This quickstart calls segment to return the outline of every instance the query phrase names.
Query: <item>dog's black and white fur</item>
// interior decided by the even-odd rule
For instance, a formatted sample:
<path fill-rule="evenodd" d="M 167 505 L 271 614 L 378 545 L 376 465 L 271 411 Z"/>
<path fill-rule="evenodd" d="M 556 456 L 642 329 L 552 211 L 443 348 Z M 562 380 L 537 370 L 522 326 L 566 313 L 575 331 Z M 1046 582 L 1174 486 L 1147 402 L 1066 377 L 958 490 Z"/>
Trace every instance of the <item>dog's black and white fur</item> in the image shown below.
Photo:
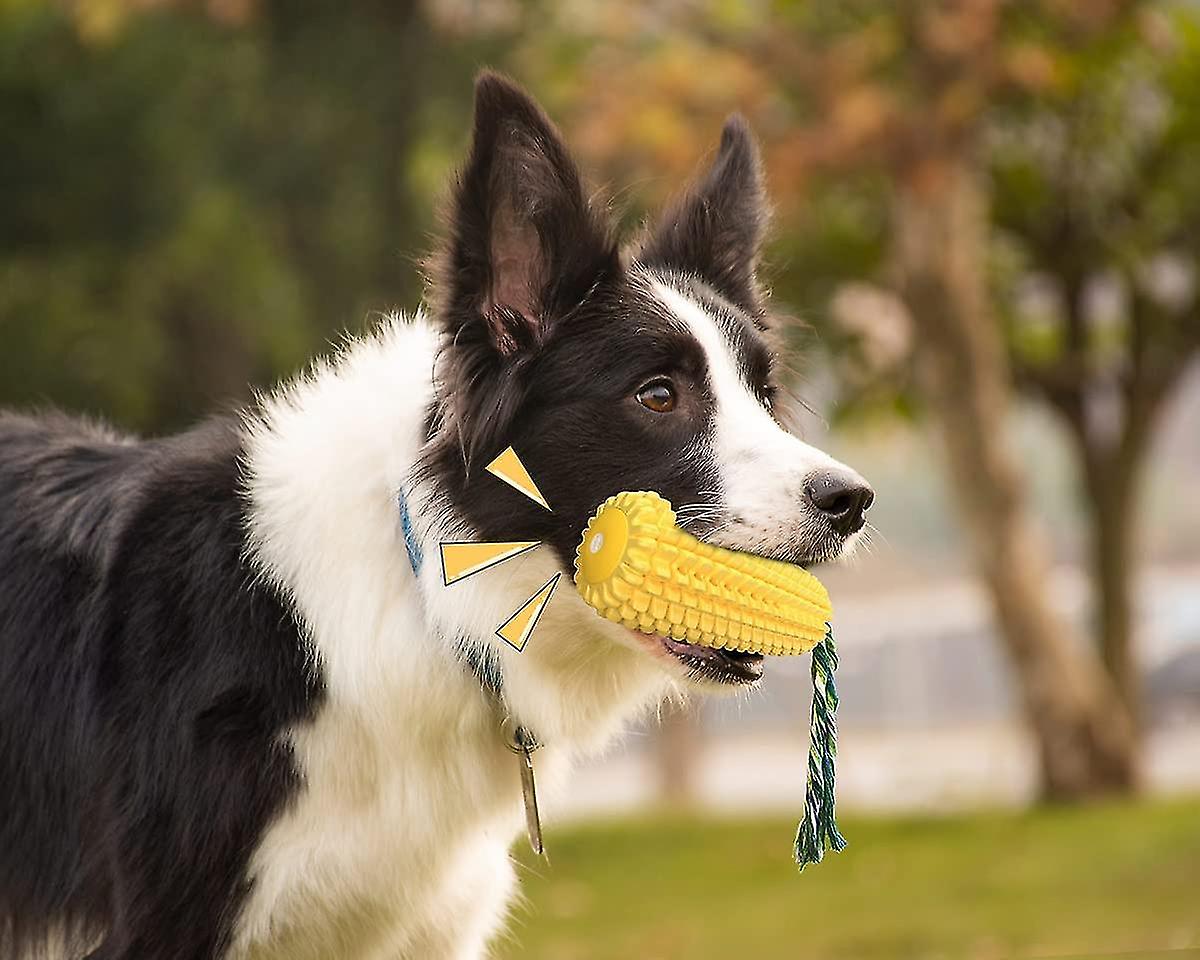
<path fill-rule="evenodd" d="M 536 756 L 542 793 L 561 783 L 573 757 L 607 742 L 625 719 L 688 687 L 732 689 L 758 680 L 762 660 L 635 634 L 598 617 L 569 589 L 559 589 L 524 653 L 506 647 L 494 629 L 557 570 L 570 572 L 581 528 L 600 502 L 618 490 L 655 489 L 679 508 L 682 523 L 716 543 L 807 564 L 835 557 L 860 526 L 871 493 L 856 474 L 785 432 L 772 416 L 772 354 L 755 263 L 766 216 L 756 146 L 739 118 L 727 123 L 714 164 L 632 251 L 621 251 L 604 211 L 589 201 L 559 135 L 534 102 L 507 81 L 487 73 L 478 81 L 473 148 L 453 191 L 447 241 L 432 265 L 429 310 L 392 319 L 232 419 L 215 419 L 174 438 L 144 441 L 61 416 L 0 416 L 0 956 L 110 960 L 475 958 L 484 954 L 515 890 L 507 848 L 523 822 L 517 767 L 500 730 L 506 713 L 546 745 Z M 544 540 L 540 549 L 447 588 L 435 558 L 414 576 L 397 513 L 402 493 L 426 557 L 445 539 Z M 486 474 L 481 467 L 511 443 L 554 508 L 548 512 Z M 479 677 L 481 663 L 500 687 L 499 698 Z"/>

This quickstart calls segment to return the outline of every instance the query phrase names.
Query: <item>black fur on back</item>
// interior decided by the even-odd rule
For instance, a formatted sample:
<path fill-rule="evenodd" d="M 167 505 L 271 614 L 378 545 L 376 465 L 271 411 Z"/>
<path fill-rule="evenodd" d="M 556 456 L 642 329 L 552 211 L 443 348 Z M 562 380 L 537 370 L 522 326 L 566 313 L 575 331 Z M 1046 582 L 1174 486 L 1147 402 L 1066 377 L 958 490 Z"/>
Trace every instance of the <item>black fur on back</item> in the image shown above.
<path fill-rule="evenodd" d="M 239 489 L 240 440 L 234 421 L 215 420 L 171 439 L 138 442 L 59 415 L 28 417 L 0 414 L 0 958 L 37 956 L 49 936 L 75 944 L 65 955 L 107 960 L 212 958 L 225 947 L 245 891 L 245 867 L 261 832 L 297 788 L 297 771 L 279 734 L 312 713 L 322 694 L 292 615 L 244 559 L 246 511 Z"/>

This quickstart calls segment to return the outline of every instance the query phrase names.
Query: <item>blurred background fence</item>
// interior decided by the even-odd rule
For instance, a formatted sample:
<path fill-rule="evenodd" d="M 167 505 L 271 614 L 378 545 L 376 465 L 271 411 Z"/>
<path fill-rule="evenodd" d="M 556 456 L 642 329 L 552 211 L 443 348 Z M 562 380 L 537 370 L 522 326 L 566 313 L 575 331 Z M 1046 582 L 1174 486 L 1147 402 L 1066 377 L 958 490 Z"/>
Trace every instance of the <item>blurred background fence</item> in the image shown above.
<path fill-rule="evenodd" d="M 439 195 L 466 143 L 472 74 L 483 63 L 509 71 L 538 94 L 630 227 L 679 188 L 712 148 L 724 114 L 742 110 L 761 139 L 777 217 L 765 274 L 788 323 L 788 372 L 797 429 L 865 472 L 878 490 L 872 542 L 849 567 L 829 572 L 843 657 L 842 801 L 863 809 L 950 809 L 1200 788 L 1200 8 L 1187 0 L 953 0 L 519 2 L 515 0 L 74 0 L 0 0 L 0 404 L 66 406 L 153 433 L 175 429 L 294 370 L 346 330 L 361 330 L 379 311 L 416 306 Z M 624 748 L 585 770 L 551 815 L 582 817 L 669 801 L 729 810 L 800 806 L 807 699 L 804 666 L 776 662 L 751 700 L 698 706 L 647 725 Z"/>

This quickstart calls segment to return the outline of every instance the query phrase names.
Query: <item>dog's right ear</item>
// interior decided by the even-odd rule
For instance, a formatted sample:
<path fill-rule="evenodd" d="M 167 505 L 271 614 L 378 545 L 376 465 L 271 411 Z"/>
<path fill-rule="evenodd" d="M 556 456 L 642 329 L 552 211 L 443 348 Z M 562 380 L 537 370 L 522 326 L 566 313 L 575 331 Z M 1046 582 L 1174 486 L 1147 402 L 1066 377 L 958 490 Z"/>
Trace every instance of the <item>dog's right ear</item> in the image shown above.
<path fill-rule="evenodd" d="M 551 323 L 582 301 L 597 282 L 620 271 L 619 253 L 606 210 L 594 208 L 583 191 L 580 175 L 553 123 L 523 90 L 498 74 L 483 72 L 476 81 L 473 140 L 467 160 L 455 184 L 448 217 L 448 237 L 440 255 L 433 261 L 431 299 L 457 344 L 486 336 L 499 356 L 509 356 L 535 347 Z"/>

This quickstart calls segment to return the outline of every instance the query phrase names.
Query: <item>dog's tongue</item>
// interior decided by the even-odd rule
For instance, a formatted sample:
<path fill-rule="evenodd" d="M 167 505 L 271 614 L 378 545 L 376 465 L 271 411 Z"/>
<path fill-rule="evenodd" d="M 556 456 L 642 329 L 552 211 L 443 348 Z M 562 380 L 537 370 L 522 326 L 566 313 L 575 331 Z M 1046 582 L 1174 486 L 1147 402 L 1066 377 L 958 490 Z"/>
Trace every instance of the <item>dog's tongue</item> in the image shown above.
<path fill-rule="evenodd" d="M 689 643 L 667 637 L 657 637 L 665 650 L 677 659 L 692 667 L 701 669 L 712 679 L 728 683 L 751 683 L 762 678 L 764 657 L 760 654 L 735 651 Z"/>

